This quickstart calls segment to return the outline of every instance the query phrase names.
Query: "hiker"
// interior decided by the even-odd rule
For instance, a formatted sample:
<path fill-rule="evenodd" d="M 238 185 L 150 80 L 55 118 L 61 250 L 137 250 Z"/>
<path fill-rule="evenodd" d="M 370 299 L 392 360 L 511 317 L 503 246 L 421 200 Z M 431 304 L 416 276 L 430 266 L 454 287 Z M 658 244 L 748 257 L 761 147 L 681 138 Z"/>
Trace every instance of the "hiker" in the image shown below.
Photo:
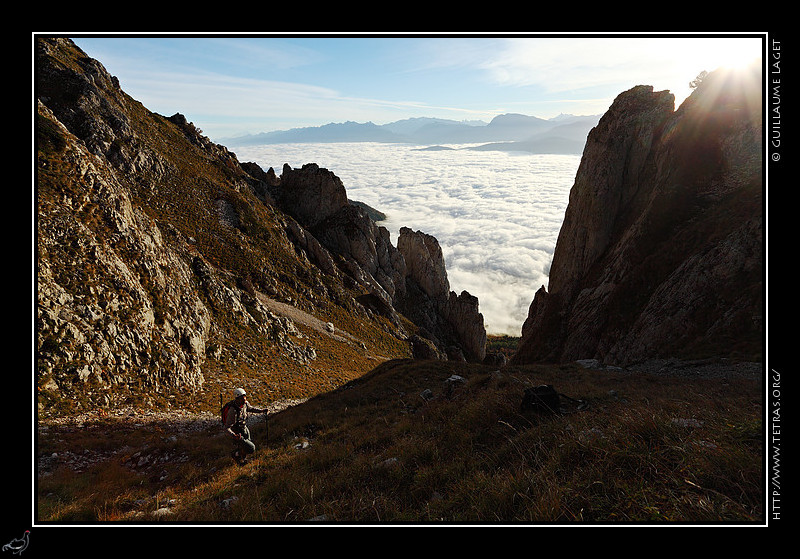
<path fill-rule="evenodd" d="M 232 458 L 241 465 L 245 464 L 247 460 L 247 456 L 255 451 L 255 446 L 250 437 L 250 433 L 247 424 L 247 417 L 248 413 L 262 413 L 266 414 L 269 410 L 254 407 L 246 400 L 246 391 L 242 388 L 238 388 L 234 390 L 234 399 L 223 406 L 222 412 L 224 429 L 237 441 L 236 449 L 231 454 Z"/>

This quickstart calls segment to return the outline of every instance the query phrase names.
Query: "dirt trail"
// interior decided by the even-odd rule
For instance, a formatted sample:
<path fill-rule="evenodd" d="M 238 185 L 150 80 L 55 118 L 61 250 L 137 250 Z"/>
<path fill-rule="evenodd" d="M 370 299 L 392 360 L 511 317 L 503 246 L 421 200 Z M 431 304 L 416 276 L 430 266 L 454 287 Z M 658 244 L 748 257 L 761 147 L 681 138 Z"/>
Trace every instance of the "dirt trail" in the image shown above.
<path fill-rule="evenodd" d="M 260 302 L 270 310 L 279 315 L 289 318 L 295 323 L 303 325 L 343 343 L 354 344 L 364 348 L 363 342 L 346 331 L 337 328 L 331 323 L 323 321 L 306 312 L 286 303 L 279 302 L 269 298 L 259 293 L 257 296 Z"/>
<path fill-rule="evenodd" d="M 207 411 L 194 412 L 182 409 L 170 410 L 144 410 L 139 408 L 128 407 L 106 410 L 97 410 L 69 416 L 46 418 L 37 419 L 37 427 L 40 434 L 54 428 L 78 429 L 97 424 L 112 424 L 116 422 L 127 422 L 133 425 L 143 427 L 158 425 L 164 426 L 168 424 L 177 428 L 182 432 L 203 430 L 209 427 L 220 423 L 220 415 Z M 303 403 L 307 399 L 285 399 L 271 402 L 265 405 L 271 415 L 293 406 Z"/>
<path fill-rule="evenodd" d="M 63 437 L 69 438 L 80 433 L 94 433 L 97 437 L 112 429 L 132 429 L 163 437 L 166 432 L 178 438 L 191 433 L 203 432 L 222 433 L 219 415 L 208 411 L 193 412 L 184 409 L 164 410 L 148 410 L 132 407 L 96 410 L 66 417 L 55 417 L 39 418 L 36 423 L 37 434 L 42 440 L 57 441 Z M 82 471 L 96 463 L 131 452 L 130 448 L 99 451 L 57 446 L 59 450 L 45 454 L 37 451 L 37 470 L 39 476 L 47 475 L 59 467 L 65 466 L 74 471 Z M 259 300 L 274 313 L 288 318 L 297 324 L 310 328 L 339 342 L 365 349 L 363 342 L 354 336 L 289 304 L 279 302 L 259 294 Z M 284 399 L 265 404 L 270 416 L 292 406 L 303 403 L 305 399 Z M 249 419 L 249 423 L 262 423 L 264 417 L 255 413 Z M 146 463 L 151 464 L 157 459 L 153 458 Z"/>
<path fill-rule="evenodd" d="M 118 408 L 84 413 L 66 417 L 39 419 L 37 423 L 37 434 L 48 447 L 56 446 L 58 450 L 46 452 L 37 451 L 37 477 L 47 476 L 62 466 L 76 472 L 81 472 L 98 463 L 120 456 L 129 456 L 133 461 L 127 460 L 126 464 L 132 467 L 151 467 L 158 463 L 181 463 L 187 459 L 180 455 L 159 454 L 154 451 L 141 455 L 135 449 L 125 445 L 115 449 L 96 449 L 74 448 L 67 443 L 58 444 L 59 440 L 88 435 L 101 439 L 111 430 L 134 430 L 147 433 L 156 441 L 163 439 L 175 442 L 188 434 L 205 432 L 212 436 L 222 436 L 221 421 L 219 415 L 208 411 L 192 412 L 185 410 L 144 410 L 136 408 Z M 271 415 L 302 403 L 306 399 L 286 399 L 268 403 L 266 407 Z M 252 425 L 263 424 L 263 414 L 252 414 L 247 421 Z"/>

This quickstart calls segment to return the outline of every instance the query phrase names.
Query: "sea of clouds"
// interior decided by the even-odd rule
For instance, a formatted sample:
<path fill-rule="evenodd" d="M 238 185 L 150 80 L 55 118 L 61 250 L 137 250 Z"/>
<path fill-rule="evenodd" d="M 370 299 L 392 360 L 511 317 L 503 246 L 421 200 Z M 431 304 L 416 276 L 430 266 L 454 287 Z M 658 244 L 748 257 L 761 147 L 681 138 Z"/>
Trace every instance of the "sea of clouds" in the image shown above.
<path fill-rule="evenodd" d="M 519 336 L 535 291 L 546 285 L 552 257 L 581 155 L 560 155 L 461 150 L 422 150 L 415 145 L 371 143 L 299 143 L 239 147 L 234 150 L 240 161 L 255 161 L 266 171 L 271 166 L 279 176 L 285 163 L 296 169 L 309 162 L 328 169 L 342 180 L 349 199 L 363 202 L 386 214 L 388 219 L 379 223 L 390 231 L 392 243 L 396 246 L 400 228 L 404 226 L 436 236 L 444 253 L 451 290 L 459 293 L 464 290 L 478 297 L 488 333 Z"/>

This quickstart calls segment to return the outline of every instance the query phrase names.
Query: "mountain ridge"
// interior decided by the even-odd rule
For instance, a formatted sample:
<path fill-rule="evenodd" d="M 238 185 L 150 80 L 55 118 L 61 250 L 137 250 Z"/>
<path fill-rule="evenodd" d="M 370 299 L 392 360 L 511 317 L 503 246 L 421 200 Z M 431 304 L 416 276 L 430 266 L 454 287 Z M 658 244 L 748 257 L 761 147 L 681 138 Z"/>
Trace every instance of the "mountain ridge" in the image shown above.
<path fill-rule="evenodd" d="M 371 122 L 361 123 L 351 121 L 253 134 L 222 139 L 221 143 L 233 147 L 263 144 L 321 142 L 370 142 L 426 144 L 484 144 L 469 149 L 523 151 L 538 153 L 581 153 L 587 132 L 599 121 L 600 115 L 577 116 L 563 114 L 548 120 L 516 113 L 507 113 L 493 118 L 489 123 L 460 121 L 423 117 L 401 120 L 379 126 Z"/>
<path fill-rule="evenodd" d="M 37 385 L 39 410 L 48 413 L 142 401 L 150 405 L 201 403 L 210 408 L 233 381 L 264 392 L 269 398 L 297 398 L 344 383 L 372 369 L 378 360 L 413 357 L 483 361 L 487 337 L 476 297 L 450 292 L 438 244 L 423 232 L 405 228 L 395 248 L 384 228 L 348 198 L 345 187 L 334 173 L 313 163 L 278 173 L 238 159 L 227 147 L 212 142 L 180 113 L 167 117 L 152 113 L 121 90 L 118 81 L 67 39 L 36 40 L 37 245 Z M 713 349 L 714 339 L 726 339 L 727 350 L 759 358 L 761 183 L 756 127 L 739 97 L 717 98 L 708 103 L 713 76 L 675 112 L 666 94 L 641 86 L 621 95 L 590 133 L 552 265 L 549 290 L 542 287 L 533 299 L 515 360 L 522 362 L 595 358 L 612 363 L 656 356 L 692 345 L 696 351 Z M 347 334 L 352 344 L 331 345 L 335 339 L 304 328 L 268 308 L 264 301 L 288 304 Z M 700 325 L 717 335 L 670 341 L 656 327 L 678 316 L 684 321 L 675 333 Z M 725 278 L 719 296 L 690 297 L 711 292 L 708 278 Z M 670 246 L 671 236 L 693 250 L 689 259 Z M 708 311 L 704 317 L 677 304 L 687 300 Z M 672 269 L 649 258 L 650 254 L 667 255 Z M 698 131 L 713 133 L 705 143 L 693 139 Z M 620 332 L 630 333 L 624 352 Z"/>

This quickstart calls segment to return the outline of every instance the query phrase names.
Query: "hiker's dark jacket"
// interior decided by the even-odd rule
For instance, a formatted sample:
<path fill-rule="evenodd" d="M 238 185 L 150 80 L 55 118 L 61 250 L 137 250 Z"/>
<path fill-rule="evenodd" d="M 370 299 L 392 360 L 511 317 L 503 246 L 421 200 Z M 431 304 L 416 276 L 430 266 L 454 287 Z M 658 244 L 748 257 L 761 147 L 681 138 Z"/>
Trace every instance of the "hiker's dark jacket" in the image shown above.
<path fill-rule="evenodd" d="M 231 436 L 235 436 L 242 433 L 246 425 L 248 413 L 265 413 L 267 409 L 258 408 L 253 406 L 247 401 L 240 407 L 233 401 L 231 405 L 226 417 L 224 427 Z"/>

